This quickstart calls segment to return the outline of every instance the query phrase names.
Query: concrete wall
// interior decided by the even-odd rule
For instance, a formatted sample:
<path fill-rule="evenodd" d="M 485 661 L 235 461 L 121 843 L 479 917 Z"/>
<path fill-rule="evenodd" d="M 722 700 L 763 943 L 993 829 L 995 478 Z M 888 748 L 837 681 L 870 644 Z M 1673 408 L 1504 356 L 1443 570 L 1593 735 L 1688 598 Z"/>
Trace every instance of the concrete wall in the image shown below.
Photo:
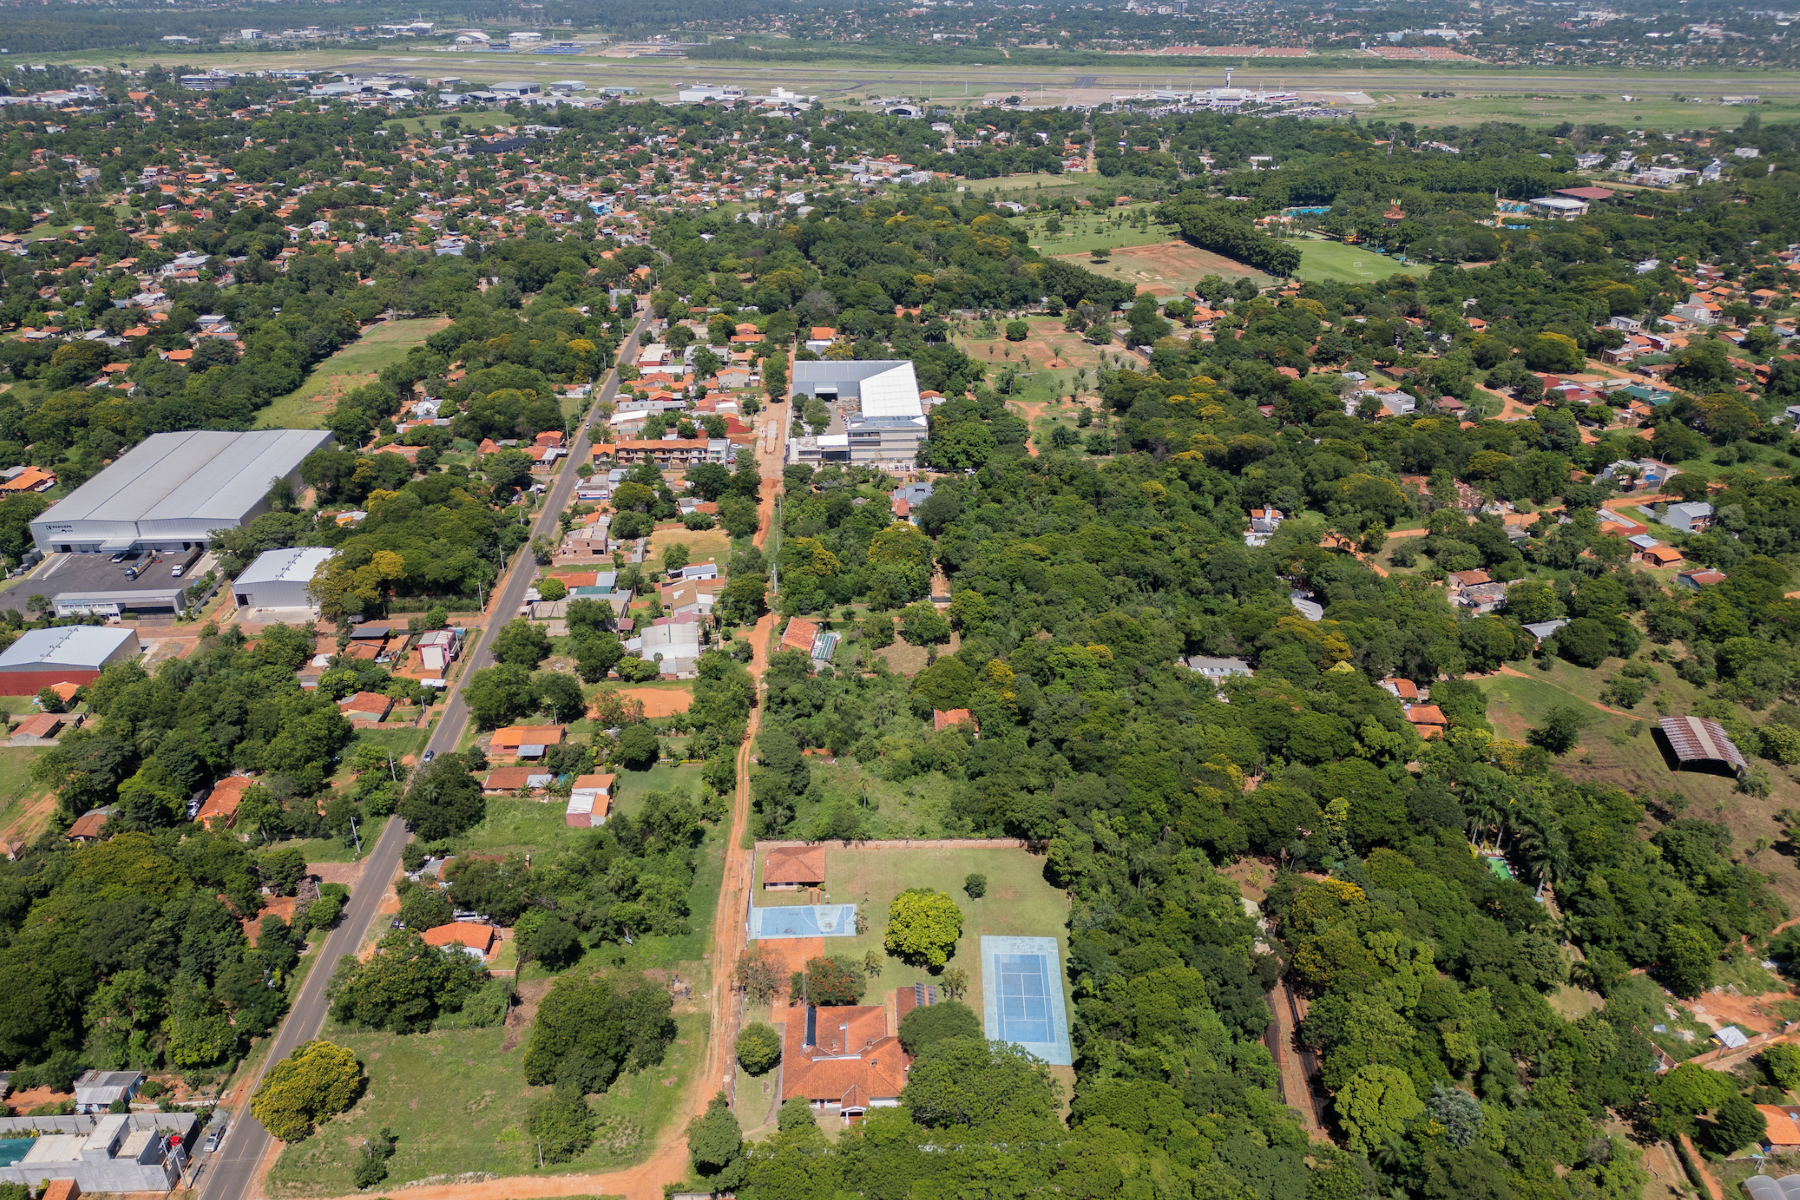
<path fill-rule="evenodd" d="M 0 1181 L 15 1182 L 34 1188 L 41 1180 L 73 1179 L 84 1192 L 168 1191 L 178 1182 L 187 1157 L 184 1149 L 171 1155 L 156 1155 L 159 1161 L 139 1162 L 129 1158 L 84 1159 L 0 1167 Z M 0 1118 L 0 1137 L 28 1132 L 79 1135 L 91 1134 L 109 1115 L 104 1114 L 49 1117 Z M 113 1115 L 115 1123 L 122 1115 L 127 1136 L 129 1131 L 166 1129 L 181 1134 L 184 1148 L 192 1139 L 198 1122 L 192 1113 L 135 1113 Z"/>

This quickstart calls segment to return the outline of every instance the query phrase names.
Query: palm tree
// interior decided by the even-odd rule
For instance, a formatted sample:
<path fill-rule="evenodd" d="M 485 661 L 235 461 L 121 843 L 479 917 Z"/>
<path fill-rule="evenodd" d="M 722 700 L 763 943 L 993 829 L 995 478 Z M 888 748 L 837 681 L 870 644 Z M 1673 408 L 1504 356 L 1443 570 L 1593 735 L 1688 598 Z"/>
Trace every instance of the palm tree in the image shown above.
<path fill-rule="evenodd" d="M 1522 852 L 1529 870 L 1537 874 L 1538 881 L 1534 896 L 1541 901 L 1546 884 L 1566 878 L 1569 867 L 1567 848 L 1560 829 L 1541 811 L 1531 813 L 1519 834 L 1518 847 Z"/>

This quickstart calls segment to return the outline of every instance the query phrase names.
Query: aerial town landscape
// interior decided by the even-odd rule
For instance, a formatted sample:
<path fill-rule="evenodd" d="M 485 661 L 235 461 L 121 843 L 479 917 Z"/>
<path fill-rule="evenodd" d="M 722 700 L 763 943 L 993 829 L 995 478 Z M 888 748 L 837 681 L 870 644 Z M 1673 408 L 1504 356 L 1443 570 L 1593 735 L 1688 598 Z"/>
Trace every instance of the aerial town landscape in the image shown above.
<path fill-rule="evenodd" d="M 49 2 L 0 12 L 0 1200 L 176 1195 L 184 1200 L 1131 1197 L 1135 1200 L 1797 1200 L 1800 1159 L 1800 80 L 1791 13 L 1706 1 L 1328 5 L 684 2 L 653 14 L 606 0 L 441 5 Z"/>

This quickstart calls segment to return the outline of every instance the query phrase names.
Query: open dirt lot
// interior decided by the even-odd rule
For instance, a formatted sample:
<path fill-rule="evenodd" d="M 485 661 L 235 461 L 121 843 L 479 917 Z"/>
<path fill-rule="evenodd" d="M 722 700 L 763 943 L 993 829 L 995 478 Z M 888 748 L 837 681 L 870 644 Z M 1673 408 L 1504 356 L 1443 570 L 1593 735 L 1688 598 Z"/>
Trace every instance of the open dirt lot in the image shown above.
<path fill-rule="evenodd" d="M 624 697 L 638 700 L 644 705 L 644 715 L 648 718 L 664 717 L 688 711 L 693 699 L 691 689 L 684 685 L 679 687 L 623 687 L 616 690 Z"/>
<path fill-rule="evenodd" d="M 1056 256 L 1104 275 L 1118 275 L 1137 284 L 1139 292 L 1167 298 L 1188 291 L 1204 276 L 1214 274 L 1229 279 L 1249 276 L 1261 287 L 1273 282 L 1271 278 L 1236 261 L 1191 245 L 1184 241 L 1177 240 L 1117 249 L 1105 263 L 1095 263 L 1087 253 Z"/>

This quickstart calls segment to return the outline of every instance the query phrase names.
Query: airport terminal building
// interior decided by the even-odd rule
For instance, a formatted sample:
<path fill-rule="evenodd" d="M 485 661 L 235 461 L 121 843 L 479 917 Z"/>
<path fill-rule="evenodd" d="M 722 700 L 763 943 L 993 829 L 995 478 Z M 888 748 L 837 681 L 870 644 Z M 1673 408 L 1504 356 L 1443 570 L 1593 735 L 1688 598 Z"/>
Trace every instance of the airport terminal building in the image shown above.
<path fill-rule="evenodd" d="M 153 434 L 31 523 L 36 545 L 44 554 L 113 554 L 123 551 L 170 553 L 208 545 L 212 530 L 242 526 L 267 510 L 267 494 L 275 480 L 286 479 L 302 491 L 298 471 L 301 461 L 332 438 L 328 430 L 275 430 L 239 432 L 191 431 Z"/>

